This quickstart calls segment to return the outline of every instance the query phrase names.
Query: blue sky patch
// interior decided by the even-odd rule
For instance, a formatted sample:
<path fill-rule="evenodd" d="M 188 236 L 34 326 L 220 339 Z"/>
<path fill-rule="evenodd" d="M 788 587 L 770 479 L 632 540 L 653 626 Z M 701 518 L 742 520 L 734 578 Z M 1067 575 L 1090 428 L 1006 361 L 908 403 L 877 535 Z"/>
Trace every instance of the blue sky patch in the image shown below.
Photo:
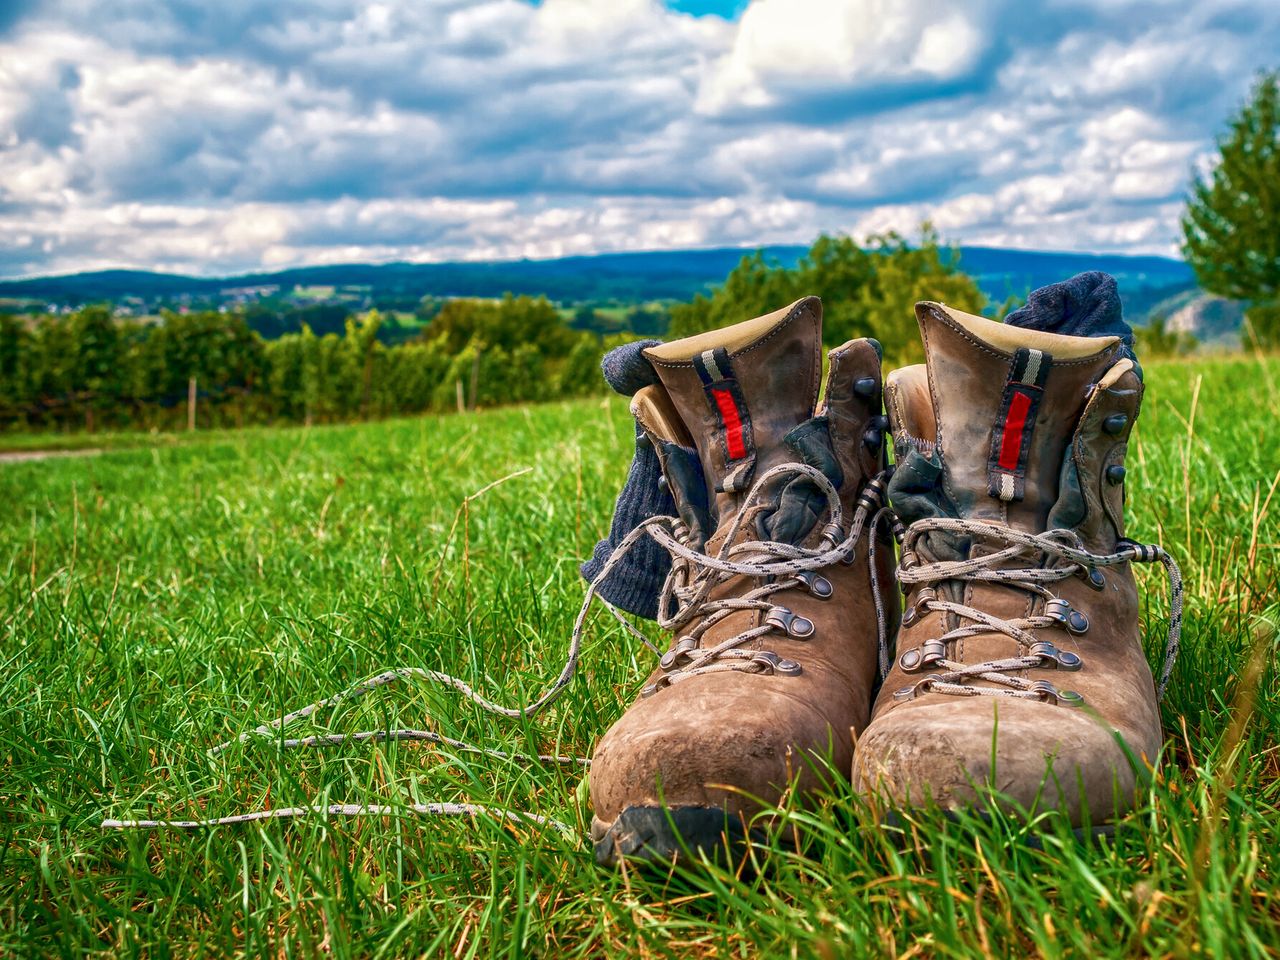
<path fill-rule="evenodd" d="M 665 0 L 666 5 L 669 9 L 698 16 L 713 15 L 729 20 L 735 19 L 747 8 L 749 0 Z"/>

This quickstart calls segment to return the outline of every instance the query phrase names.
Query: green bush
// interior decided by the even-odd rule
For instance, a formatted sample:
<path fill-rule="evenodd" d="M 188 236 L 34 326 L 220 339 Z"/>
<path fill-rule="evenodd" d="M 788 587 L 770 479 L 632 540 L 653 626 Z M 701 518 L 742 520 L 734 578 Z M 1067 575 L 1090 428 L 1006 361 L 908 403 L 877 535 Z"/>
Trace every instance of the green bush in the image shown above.
<path fill-rule="evenodd" d="M 598 368 L 603 342 L 597 334 L 567 329 L 555 308 L 543 298 L 507 297 L 499 301 L 449 301 L 416 340 L 389 346 L 377 338 L 384 319 L 376 312 L 346 319 L 343 331 L 318 335 L 305 322 L 299 331 L 264 340 L 239 312 L 162 313 L 158 324 L 115 318 L 107 306 L 90 306 L 68 315 L 0 316 L 0 427 L 71 428 L 171 428 L 185 425 L 189 380 L 196 380 L 198 422 L 203 426 L 279 421 L 331 422 L 456 408 L 459 382 L 467 406 L 488 406 L 574 396 L 603 390 Z"/>
<path fill-rule="evenodd" d="M 1197 337 L 1187 332 L 1168 329 L 1168 318 L 1164 316 L 1155 316 L 1145 325 L 1134 329 L 1135 346 L 1139 356 L 1146 358 L 1184 356 L 1193 352 L 1198 345 Z"/>
<path fill-rule="evenodd" d="M 1255 304 L 1246 310 L 1244 336 L 1246 344 L 1263 349 L 1274 349 L 1280 346 L 1280 302 Z"/>
<path fill-rule="evenodd" d="M 898 364 L 922 360 L 913 307 L 920 300 L 939 300 L 966 312 L 981 313 L 987 300 L 971 277 L 959 271 L 954 258 L 947 256 L 935 231 L 926 223 L 914 245 L 896 233 L 874 236 L 861 245 L 848 236 L 821 236 L 793 269 L 767 263 L 759 252 L 744 258 L 722 285 L 707 296 L 697 295 L 692 303 L 672 308 L 671 335 L 681 337 L 754 317 L 814 293 L 824 300 L 824 341 L 831 347 L 856 337 L 874 337 L 881 342 L 887 359 Z"/>
<path fill-rule="evenodd" d="M 298 329 L 267 340 L 252 326 L 262 318 L 232 311 L 163 312 L 157 323 L 117 318 L 107 306 L 90 306 L 68 315 L 0 316 L 0 428 L 175 428 L 186 424 L 189 382 L 197 382 L 197 422 L 203 427 L 279 421 L 326 423 L 411 413 L 481 407 L 559 399 L 606 391 L 598 366 L 603 351 L 666 324 L 666 313 L 638 307 L 631 312 L 638 329 L 604 337 L 595 329 L 574 329 L 546 298 L 508 295 L 499 300 L 450 300 L 422 305 L 425 325 L 414 339 L 392 343 L 378 339 L 384 320 L 376 310 L 359 317 L 347 316 L 339 332 L 329 316 L 319 331 L 304 322 Z M 859 245 L 848 237 L 820 237 L 794 269 L 782 269 L 757 254 L 745 258 L 717 290 L 671 310 L 671 336 L 682 336 L 758 316 L 816 292 L 824 299 L 828 345 L 864 335 L 879 338 L 891 363 L 918 359 L 913 305 L 919 299 L 939 299 L 966 311 L 979 312 L 986 302 L 971 278 L 960 272 L 926 225 L 917 244 L 890 233 Z"/>

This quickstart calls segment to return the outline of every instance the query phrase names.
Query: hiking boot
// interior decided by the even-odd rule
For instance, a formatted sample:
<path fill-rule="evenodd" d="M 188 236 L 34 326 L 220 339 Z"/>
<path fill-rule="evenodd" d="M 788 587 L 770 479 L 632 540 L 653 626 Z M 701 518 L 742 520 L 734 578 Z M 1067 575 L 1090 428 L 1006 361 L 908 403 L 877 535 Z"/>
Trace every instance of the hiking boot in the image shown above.
<path fill-rule="evenodd" d="M 916 307 L 927 362 L 894 372 L 885 386 L 897 465 L 889 487 L 890 502 L 907 527 L 897 576 L 905 596 L 893 663 L 855 757 L 854 786 L 907 805 L 932 799 L 944 807 L 983 806 L 978 787 L 991 786 L 1023 810 L 1061 808 L 1075 825 L 1097 824 L 1129 808 L 1162 742 L 1156 687 L 1141 645 L 1132 561 L 1165 562 L 1173 585 L 1170 640 L 1161 687 L 1176 651 L 1181 594 L 1175 567 L 1162 550 L 1125 540 L 1123 510 L 1126 445 L 1144 393 L 1140 372 L 1120 336 L 1073 336 L 1000 324 L 929 302 Z"/>
<path fill-rule="evenodd" d="M 635 394 L 631 409 L 658 458 L 678 516 L 652 518 L 627 537 L 592 583 L 593 593 L 643 536 L 650 536 L 671 554 L 672 566 L 659 601 L 658 620 L 674 637 L 638 699 L 598 742 L 589 774 L 596 859 L 609 865 L 624 857 L 670 861 L 686 851 L 718 852 L 747 835 L 751 816 L 782 801 L 785 790 L 797 790 L 801 799 L 823 782 L 822 759 L 841 772 L 850 769 L 853 737 L 868 721 L 877 657 L 877 606 L 868 553 L 881 528 L 883 433 L 879 346 L 857 339 L 831 352 L 831 378 L 821 407 L 821 302 L 811 297 L 756 320 L 643 350 L 658 380 Z M 876 555 L 883 592 L 880 622 L 895 617 L 891 539 L 883 537 Z"/>

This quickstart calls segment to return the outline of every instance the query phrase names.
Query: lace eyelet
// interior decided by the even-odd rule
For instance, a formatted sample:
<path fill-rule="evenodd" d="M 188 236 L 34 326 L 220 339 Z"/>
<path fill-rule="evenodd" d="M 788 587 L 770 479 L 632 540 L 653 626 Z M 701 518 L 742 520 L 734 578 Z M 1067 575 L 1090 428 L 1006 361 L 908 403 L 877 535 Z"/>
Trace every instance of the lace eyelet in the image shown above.
<path fill-rule="evenodd" d="M 1046 641 L 1038 641 L 1029 648 L 1028 655 L 1040 658 L 1039 667 L 1043 669 L 1060 669 L 1068 671 L 1077 671 L 1083 666 L 1083 661 L 1077 654 L 1059 649 L 1053 643 Z"/>
<path fill-rule="evenodd" d="M 1128 423 L 1128 415 L 1124 413 L 1117 413 L 1109 416 L 1104 419 L 1102 425 L 1105 432 L 1111 435 L 1118 435 Z"/>
<path fill-rule="evenodd" d="M 874 396 L 878 388 L 878 383 L 876 378 L 873 377 L 857 378 L 853 383 L 852 388 L 853 394 L 859 398 L 864 400 L 869 399 Z"/>
<path fill-rule="evenodd" d="M 903 595 L 908 595 L 915 585 L 908 581 L 904 581 L 901 576 L 904 571 L 908 571 L 919 564 L 913 554 L 904 554 L 900 559 L 898 566 L 894 573 L 895 578 Z"/>
<path fill-rule="evenodd" d="M 670 671 L 679 667 L 690 659 L 692 651 L 697 649 L 698 643 L 693 637 L 683 636 L 659 659 L 659 667 L 665 671 Z"/>
<path fill-rule="evenodd" d="M 911 685 L 895 691 L 894 696 L 896 700 L 904 701 L 913 699 L 927 692 L 932 686 L 933 682 L 932 678 L 925 678 Z"/>
<path fill-rule="evenodd" d="M 946 647 L 945 643 L 938 639 L 928 639 L 920 646 L 921 664 L 925 667 L 931 667 L 945 658 Z"/>
<path fill-rule="evenodd" d="M 1054 684 L 1044 680 L 1033 682 L 1029 690 L 1036 694 L 1042 701 L 1072 707 L 1077 707 L 1083 705 L 1085 699 L 1080 694 L 1074 691 L 1058 689 Z"/>
<path fill-rule="evenodd" d="M 1073 634 L 1081 635 L 1089 630 L 1089 621 L 1086 615 L 1072 607 L 1066 600 L 1059 598 L 1048 600 L 1045 606 L 1044 615 L 1053 619 Z"/>
<path fill-rule="evenodd" d="M 782 630 L 792 637 L 798 639 L 804 639 L 812 635 L 815 631 L 815 624 L 807 618 L 795 614 L 787 608 L 778 606 L 772 609 L 766 618 L 765 622 L 770 625 Z"/>
<path fill-rule="evenodd" d="M 658 678 L 652 683 L 644 687 L 641 692 L 642 698 L 648 698 L 659 692 L 672 684 L 671 678 L 665 675 Z"/>
<path fill-rule="evenodd" d="M 775 653 L 768 651 L 759 651 L 753 655 L 750 662 L 765 667 L 760 673 L 767 675 L 795 676 L 801 672 L 800 664 L 792 660 L 781 657 Z"/>
<path fill-rule="evenodd" d="M 834 594 L 834 588 L 830 580 L 825 577 L 810 571 L 797 574 L 798 579 L 804 582 L 809 593 L 817 599 L 824 600 L 828 599 Z"/>
<path fill-rule="evenodd" d="M 922 667 L 922 656 L 919 650 L 910 650 L 903 653 L 899 659 L 899 666 L 905 672 L 914 672 Z"/>
<path fill-rule="evenodd" d="M 930 604 L 936 600 L 937 596 L 936 591 L 930 587 L 923 587 L 918 592 L 914 603 L 911 608 L 911 622 L 923 617 L 930 612 Z"/>

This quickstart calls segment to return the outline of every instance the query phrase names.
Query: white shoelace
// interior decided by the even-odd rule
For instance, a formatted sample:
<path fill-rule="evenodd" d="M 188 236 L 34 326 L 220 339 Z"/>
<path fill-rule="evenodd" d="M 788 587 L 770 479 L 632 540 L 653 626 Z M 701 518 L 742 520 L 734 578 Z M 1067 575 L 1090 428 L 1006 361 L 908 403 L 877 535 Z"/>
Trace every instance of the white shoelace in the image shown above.
<path fill-rule="evenodd" d="M 1182 578 L 1174 559 L 1160 547 L 1122 539 L 1115 553 L 1100 555 L 1085 550 L 1078 534 L 1064 528 L 1039 534 L 1024 533 L 996 521 L 935 518 L 919 520 L 907 529 L 897 578 L 903 585 L 923 585 L 914 608 L 904 614 L 904 624 L 926 612 L 944 612 L 968 622 L 902 655 L 899 664 L 907 673 L 931 668 L 940 670 L 895 693 L 902 700 L 928 692 L 965 696 L 999 696 L 1050 701 L 1073 707 L 1084 703 L 1080 695 L 1044 680 L 1031 681 L 1012 672 L 1047 667 L 1071 671 L 1084 668 L 1084 659 L 1034 635 L 1033 631 L 1058 627 L 1082 634 L 1089 628 L 1087 617 L 1056 596 L 1046 585 L 1083 575 L 1098 586 L 1099 569 L 1130 562 L 1163 564 L 1168 577 L 1170 617 L 1163 664 L 1157 683 L 1158 697 L 1163 697 L 1177 657 L 1182 617 Z M 995 583 L 1041 597 L 1047 602 L 1042 615 L 1010 619 L 999 618 L 968 605 L 939 598 L 931 585 L 949 581 L 963 583 Z M 1024 651 L 1022 655 L 974 664 L 961 663 L 946 656 L 947 644 L 967 637 L 995 632 L 1009 636 Z M 998 546 L 993 553 L 962 560 L 919 563 L 919 538 L 934 532 L 957 535 Z M 1008 568 L 1009 562 L 1026 561 L 1026 567 Z M 974 685 L 973 680 L 987 681 L 996 687 Z"/>
<path fill-rule="evenodd" d="M 874 555 L 875 518 L 879 519 L 885 481 L 878 477 L 866 485 L 857 505 L 849 534 L 843 533 L 843 512 L 836 489 L 822 473 L 804 464 L 786 464 L 771 469 L 756 483 L 738 511 L 713 555 L 688 546 L 687 531 L 680 522 L 652 534 L 673 556 L 673 566 L 659 600 L 659 624 L 676 638 L 659 662 L 665 673 L 644 691 L 650 695 L 666 686 L 709 673 L 731 671 L 791 675 L 802 672 L 801 664 L 766 650 L 741 649 L 749 642 L 777 631 L 805 639 L 816 631 L 812 621 L 768 600 L 773 594 L 801 588 L 824 600 L 832 594 L 834 586 L 817 572 L 852 557 L 865 530 L 871 533 L 869 549 Z M 737 538 L 769 481 L 787 474 L 807 477 L 826 496 L 829 518 L 817 547 L 805 548 L 782 542 Z M 743 610 L 763 613 L 763 622 L 704 648 L 702 638 L 722 621 Z M 712 599 L 711 593 L 737 575 L 761 581 L 740 596 Z M 885 637 L 887 624 L 876 586 L 878 636 Z"/>
<path fill-rule="evenodd" d="M 875 533 L 887 513 L 883 506 L 885 479 L 882 474 L 866 484 L 859 498 L 852 530 L 842 538 L 843 512 L 837 491 L 823 473 L 805 464 L 791 463 L 774 467 L 759 478 L 749 492 L 715 556 L 686 545 L 687 530 L 677 517 L 660 516 L 647 519 L 624 538 L 588 587 L 575 622 L 566 656 L 557 678 L 539 698 L 515 708 L 495 704 L 454 675 L 418 667 L 404 667 L 383 671 L 335 694 L 323 698 L 210 748 L 210 758 L 253 739 L 271 740 L 283 749 L 333 747 L 352 742 L 424 741 L 503 760 L 589 766 L 588 758 L 551 754 L 528 755 L 483 747 L 423 729 L 396 729 L 282 738 L 283 729 L 320 711 L 404 679 L 416 678 L 454 689 L 487 712 L 512 718 L 531 717 L 555 701 L 571 682 L 580 657 L 586 622 L 599 586 L 646 535 L 651 537 L 673 555 L 673 567 L 662 589 L 660 609 L 675 608 L 673 615 L 659 620 L 661 627 L 674 631 L 704 616 L 709 620 L 694 628 L 695 640 L 723 618 L 742 608 L 778 611 L 773 622 L 745 631 L 704 651 L 680 650 L 681 656 L 693 654 L 666 674 L 686 679 L 699 673 L 726 669 L 788 673 L 787 662 L 766 651 L 743 652 L 737 648 L 749 640 L 785 626 L 789 612 L 764 600 L 772 593 L 807 583 L 803 576 L 849 557 L 864 532 L 870 532 L 869 559 L 876 604 L 882 671 L 886 668 L 887 624 L 875 571 Z M 474 804 L 444 803 L 385 805 L 334 804 L 281 808 L 207 819 L 105 819 L 100 826 L 115 829 L 193 829 L 310 815 L 369 816 L 408 812 L 424 815 L 487 815 L 510 821 L 548 825 L 569 838 L 577 835 L 566 823 L 541 815 Z M 825 495 L 831 516 L 818 547 L 810 549 L 774 541 L 734 541 L 750 511 L 759 504 L 769 483 L 785 475 L 808 477 Z M 777 583 L 763 585 L 736 600 L 709 600 L 713 587 L 738 575 L 760 578 L 786 577 Z M 630 634 L 658 652 L 618 609 L 600 600 Z"/>

